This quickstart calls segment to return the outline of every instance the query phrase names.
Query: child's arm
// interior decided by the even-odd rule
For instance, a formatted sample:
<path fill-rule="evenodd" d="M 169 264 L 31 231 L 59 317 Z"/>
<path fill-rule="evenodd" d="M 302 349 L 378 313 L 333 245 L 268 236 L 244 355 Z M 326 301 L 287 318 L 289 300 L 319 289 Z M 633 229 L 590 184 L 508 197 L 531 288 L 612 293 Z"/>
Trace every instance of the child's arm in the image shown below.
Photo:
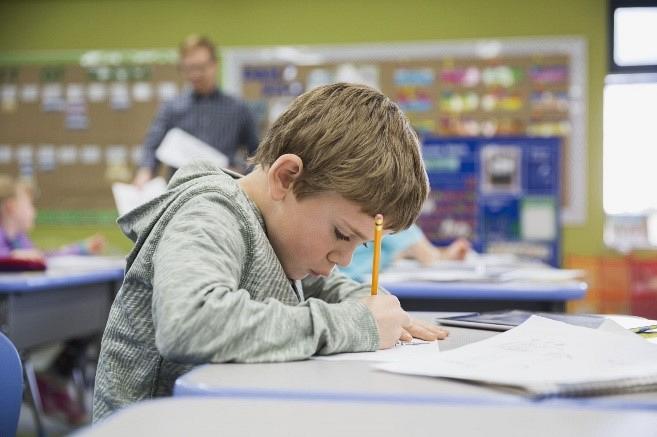
<path fill-rule="evenodd" d="M 18 235 L 10 245 L 3 236 L 0 230 L 0 257 L 8 257 L 20 259 L 43 260 L 43 253 L 35 247 L 30 238 L 24 232 Z"/>
<path fill-rule="evenodd" d="M 47 256 L 76 255 L 98 255 L 103 251 L 106 244 L 105 238 L 99 234 L 94 234 L 92 236 L 78 242 L 63 246 L 56 250 L 47 252 Z"/>
<path fill-rule="evenodd" d="M 167 225 L 152 257 L 153 275 L 153 296 L 152 307 L 156 346 L 164 357 L 178 362 L 191 363 L 237 361 L 242 362 L 260 362 L 304 359 L 316 353 L 331 353 L 375 350 L 380 346 L 376 320 L 365 304 L 353 301 L 337 304 L 329 304 L 317 299 L 311 299 L 299 305 L 287 305 L 275 299 L 265 299 L 263 293 L 270 296 L 285 296 L 292 291 L 286 280 L 277 285 L 275 280 L 262 280 L 263 287 L 271 287 L 266 290 L 249 290 L 262 297 L 255 301 L 247 290 L 239 288 L 239 284 L 248 261 L 244 218 L 228 213 L 234 208 L 218 204 L 227 200 L 217 195 L 206 194 L 186 202 Z M 268 266 L 250 266 L 266 277 L 278 278 Z"/>
<path fill-rule="evenodd" d="M 337 269 L 334 269 L 330 275 L 326 278 L 318 277 L 309 277 L 303 280 L 304 294 L 306 298 L 314 297 L 332 303 L 336 303 L 344 301 L 348 299 L 356 299 L 370 295 L 370 286 L 356 281 L 348 277 Z"/>
<path fill-rule="evenodd" d="M 307 298 L 313 297 L 326 300 L 330 302 L 340 302 L 352 299 L 358 299 L 363 302 L 364 296 L 366 300 L 370 294 L 370 288 L 368 284 L 363 285 L 345 276 L 338 271 L 334 270 L 328 278 L 309 278 L 304 281 L 304 292 Z M 393 343 L 400 339 L 403 341 L 408 341 L 413 337 L 431 341 L 438 339 L 443 339 L 448 335 L 447 331 L 433 324 L 424 322 L 420 320 L 411 318 L 405 327 L 400 337 L 395 338 Z M 379 296 L 366 303 L 372 312 L 372 303 L 383 296 L 390 295 L 387 290 L 379 288 Z"/>
<path fill-rule="evenodd" d="M 423 236 L 422 238 L 399 254 L 398 258 L 407 258 L 416 260 L 426 266 L 430 265 L 441 260 L 463 260 L 470 249 L 470 244 L 468 240 L 461 238 L 456 240 L 446 247 L 434 247 L 431 242 Z"/>

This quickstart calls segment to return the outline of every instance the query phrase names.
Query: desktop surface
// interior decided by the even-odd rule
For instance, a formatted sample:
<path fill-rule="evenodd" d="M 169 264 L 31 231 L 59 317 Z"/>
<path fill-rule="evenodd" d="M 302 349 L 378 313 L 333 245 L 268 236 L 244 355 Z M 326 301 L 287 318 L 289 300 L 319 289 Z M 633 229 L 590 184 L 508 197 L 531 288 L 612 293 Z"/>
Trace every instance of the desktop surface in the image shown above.
<path fill-rule="evenodd" d="M 206 396 L 239 398 L 318 401 L 316 400 L 339 400 L 357 402 L 371 402 L 384 401 L 436 405 L 490 405 L 525 406 L 532 405 L 581 407 L 610 410 L 633 409 L 657 412 L 657 392 L 638 393 L 588 398 L 559 398 L 536 401 L 528 397 L 482 385 L 464 383 L 447 379 L 394 374 L 372 369 L 372 362 L 307 360 L 286 363 L 247 364 L 225 363 L 199 366 L 177 379 L 173 396 Z M 450 336 L 438 343 L 442 352 L 488 338 L 498 334 L 494 331 L 460 328 L 449 328 Z M 429 321 L 451 313 L 415 312 L 412 316 Z"/>
<path fill-rule="evenodd" d="M 163 437 L 187 435 L 229 435 L 283 437 L 298 436 L 328 437 L 343 436 L 410 436 L 457 435 L 467 437 L 496 437 L 529 436 L 540 437 L 593 435 L 602 437 L 613 436 L 648 435 L 657 428 L 657 417 L 654 413 L 635 411 L 600 411 L 557 407 L 539 408 L 534 406 L 422 405 L 383 401 L 370 403 L 327 401 L 308 402 L 300 400 L 190 398 L 186 397 L 154 400 L 137 403 L 80 432 L 78 436 L 138 436 L 155 435 Z"/>

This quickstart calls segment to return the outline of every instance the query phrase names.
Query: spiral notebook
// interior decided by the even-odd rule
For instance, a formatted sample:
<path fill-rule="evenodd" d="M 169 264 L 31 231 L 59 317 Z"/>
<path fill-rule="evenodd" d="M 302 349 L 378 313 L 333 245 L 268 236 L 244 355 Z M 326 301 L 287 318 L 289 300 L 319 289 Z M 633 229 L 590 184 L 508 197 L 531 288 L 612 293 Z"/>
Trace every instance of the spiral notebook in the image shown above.
<path fill-rule="evenodd" d="M 657 346 L 628 331 L 611 321 L 606 321 L 597 329 L 577 326 L 533 315 L 527 321 L 515 328 L 490 338 L 455 349 L 443 352 L 439 356 L 406 362 L 380 364 L 375 367 L 389 372 L 447 378 L 519 391 L 537 398 L 557 396 L 587 396 L 607 394 L 657 390 Z"/>

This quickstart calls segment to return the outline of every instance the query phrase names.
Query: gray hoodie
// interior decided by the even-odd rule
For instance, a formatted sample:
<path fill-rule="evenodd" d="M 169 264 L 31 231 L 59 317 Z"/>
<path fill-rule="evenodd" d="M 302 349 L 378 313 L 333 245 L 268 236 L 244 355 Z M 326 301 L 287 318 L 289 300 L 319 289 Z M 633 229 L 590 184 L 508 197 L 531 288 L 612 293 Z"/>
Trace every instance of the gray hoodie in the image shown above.
<path fill-rule="evenodd" d="M 121 217 L 118 222 L 122 231 L 136 243 L 127 260 L 126 276 L 113 304 L 103 337 L 94 393 L 94 422 L 119 408 L 142 399 L 171 394 L 175 379 L 198 364 L 228 362 L 270 362 L 306 359 L 312 355 L 374 350 L 378 349 L 378 333 L 375 320 L 365 305 L 354 299 L 368 294 L 368 288 L 349 279 L 335 271 L 327 278 L 309 278 L 303 281 L 303 294 L 291 284 L 269 242 L 261 213 L 235 181 L 239 176 L 204 163 L 200 163 L 178 170 L 165 194 Z"/>

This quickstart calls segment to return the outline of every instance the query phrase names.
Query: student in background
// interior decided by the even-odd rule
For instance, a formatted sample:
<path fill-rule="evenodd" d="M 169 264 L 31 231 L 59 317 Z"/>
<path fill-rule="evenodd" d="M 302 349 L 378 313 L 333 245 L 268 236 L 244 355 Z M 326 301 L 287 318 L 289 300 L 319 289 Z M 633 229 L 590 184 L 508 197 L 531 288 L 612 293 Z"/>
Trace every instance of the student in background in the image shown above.
<path fill-rule="evenodd" d="M 196 35 L 192 35 L 185 39 L 180 46 L 180 70 L 185 80 L 191 85 L 191 89 L 184 92 L 175 98 L 163 104 L 152 124 L 144 143 L 142 161 L 134 180 L 134 185 L 141 186 L 155 175 L 158 165 L 155 153 L 167 132 L 173 128 L 179 128 L 203 141 L 228 157 L 230 168 L 240 171 L 246 170 L 245 157 L 255 152 L 258 142 L 255 123 L 252 114 L 244 103 L 221 92 L 217 85 L 217 77 L 218 67 L 215 46 L 207 37 Z"/>
<path fill-rule="evenodd" d="M 33 202 L 33 193 L 32 188 L 29 184 L 18 181 L 11 177 L 4 175 L 0 175 L 0 257 L 8 257 L 26 259 L 43 259 L 44 255 L 100 254 L 105 246 L 105 239 L 100 235 L 96 234 L 83 241 L 64 246 L 54 251 L 44 252 L 36 248 L 26 233 L 34 227 L 36 212 Z"/>
<path fill-rule="evenodd" d="M 211 362 L 273 362 L 305 359 L 315 354 L 367 351 L 391 347 L 399 340 L 443 338 L 448 334 L 437 326 L 412 319 L 401 309 L 398 299 L 383 291 L 371 297 L 369 287 L 345 277 L 333 267 L 348 265 L 355 248 L 374 237 L 374 215 L 383 213 L 386 232 L 408 228 L 416 219 L 428 192 L 428 179 L 420 153 L 419 142 L 406 117 L 393 101 L 370 87 L 340 83 L 316 88 L 298 97 L 275 122 L 252 159 L 256 169 L 244 177 L 202 162 L 179 170 L 170 182 L 168 193 L 118 219 L 120 227 L 136 244 L 128 259 L 125 279 L 112 307 L 103 338 L 94 394 L 94 421 L 107 416 L 115 410 L 142 399 L 171 394 L 175 379 L 196 365 Z"/>
<path fill-rule="evenodd" d="M 31 185 L 5 175 L 0 175 L 0 257 L 41 260 L 46 256 L 99 254 L 104 249 L 105 241 L 101 235 L 95 235 L 80 242 L 64 246 L 55 251 L 43 252 L 35 247 L 26 233 L 34 227 L 36 211 L 33 202 L 33 190 Z M 62 415 L 70 424 L 82 424 L 86 418 L 85 409 L 72 396 L 68 388 L 72 369 L 71 358 L 84 353 L 88 343 L 87 339 L 69 340 L 65 345 L 53 345 L 57 354 L 50 362 L 48 368 L 36 375 L 43 407 L 46 414 Z"/>
<path fill-rule="evenodd" d="M 409 228 L 397 233 L 385 236 L 382 240 L 380 261 L 382 270 L 393 264 L 398 259 L 409 259 L 416 260 L 424 266 L 429 266 L 436 262 L 443 260 L 463 260 L 470 249 L 470 243 L 465 239 L 461 238 L 456 240 L 447 247 L 437 247 L 431 244 L 422 231 L 417 225 L 413 225 Z M 371 274 L 372 266 L 372 249 L 361 246 L 356 249 L 349 265 L 340 269 L 344 274 L 358 281 L 363 281 Z"/>

